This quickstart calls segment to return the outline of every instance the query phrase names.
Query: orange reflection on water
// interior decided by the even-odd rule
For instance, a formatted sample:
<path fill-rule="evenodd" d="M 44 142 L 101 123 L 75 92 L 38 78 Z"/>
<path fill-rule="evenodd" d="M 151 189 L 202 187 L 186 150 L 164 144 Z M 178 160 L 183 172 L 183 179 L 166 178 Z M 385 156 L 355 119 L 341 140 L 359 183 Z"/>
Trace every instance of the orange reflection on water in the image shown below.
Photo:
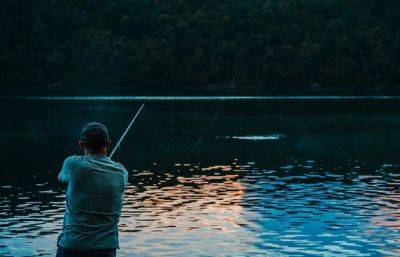
<path fill-rule="evenodd" d="M 180 177 L 177 178 L 180 183 L 192 183 L 198 185 L 196 187 L 179 184 L 172 186 L 159 188 L 155 186 L 147 186 L 145 192 L 136 192 L 135 188 L 129 187 L 126 191 L 126 202 L 124 208 L 124 223 L 128 224 L 125 230 L 148 227 L 156 229 L 173 226 L 192 230 L 198 227 L 208 227 L 223 230 L 227 229 L 221 226 L 223 220 L 233 224 L 238 214 L 242 213 L 241 203 L 244 189 L 240 182 L 228 180 L 233 176 L 229 175 L 227 176 L 222 176 Z M 229 179 L 221 183 L 211 183 L 208 181 L 218 180 Z M 225 215 L 230 212 L 233 215 Z M 212 215 L 213 219 L 208 218 Z M 134 215 L 126 215 L 130 213 Z M 156 221 L 155 223 L 148 221 Z"/>
<path fill-rule="evenodd" d="M 382 192 L 382 194 L 377 198 L 375 202 L 379 207 L 379 213 L 375 215 L 373 220 L 377 225 L 386 227 L 393 230 L 400 230 L 400 214 L 399 210 L 400 206 L 400 194 L 393 192 Z"/>
<path fill-rule="evenodd" d="M 234 181 L 239 175 L 231 174 L 225 175 L 200 175 L 189 177 L 176 177 L 178 184 L 159 188 L 158 186 L 146 186 L 144 191 L 139 191 L 137 187 L 130 185 L 126 191 L 126 199 L 121 220 L 121 242 L 124 246 L 122 251 L 132 249 L 139 253 L 146 253 L 146 256 L 164 256 L 180 255 L 185 256 L 193 255 L 197 250 L 197 254 L 206 254 L 209 248 L 209 254 L 215 253 L 215 247 L 219 247 L 224 254 L 230 253 L 234 255 L 241 252 L 248 252 L 251 247 L 245 242 L 255 234 L 248 230 L 248 226 L 257 226 L 244 219 L 250 215 L 242 206 L 245 187 L 238 181 Z M 165 249 L 158 251 L 153 249 Z M 185 245 L 178 246 L 184 242 Z"/>

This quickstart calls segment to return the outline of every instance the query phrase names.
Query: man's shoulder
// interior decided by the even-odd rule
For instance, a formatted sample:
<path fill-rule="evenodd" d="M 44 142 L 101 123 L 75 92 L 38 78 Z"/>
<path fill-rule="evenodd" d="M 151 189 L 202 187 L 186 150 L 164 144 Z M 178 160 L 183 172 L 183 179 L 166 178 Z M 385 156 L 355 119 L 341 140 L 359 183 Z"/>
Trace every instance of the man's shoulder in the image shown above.
<path fill-rule="evenodd" d="M 121 171 L 125 180 L 125 184 L 127 183 L 128 179 L 128 172 L 123 164 L 115 161 L 113 161 L 115 166 Z"/>
<path fill-rule="evenodd" d="M 75 155 L 71 155 L 65 159 L 64 164 L 67 167 L 72 167 L 76 168 L 83 165 L 82 161 L 84 157 L 85 156 Z"/>
<path fill-rule="evenodd" d="M 116 167 L 120 169 L 125 172 L 127 171 L 124 165 L 123 164 L 112 160 L 112 161 Z"/>
<path fill-rule="evenodd" d="M 81 156 L 76 155 L 72 155 L 67 157 L 66 158 L 64 162 L 67 163 L 72 163 L 78 161 L 83 157 Z"/>

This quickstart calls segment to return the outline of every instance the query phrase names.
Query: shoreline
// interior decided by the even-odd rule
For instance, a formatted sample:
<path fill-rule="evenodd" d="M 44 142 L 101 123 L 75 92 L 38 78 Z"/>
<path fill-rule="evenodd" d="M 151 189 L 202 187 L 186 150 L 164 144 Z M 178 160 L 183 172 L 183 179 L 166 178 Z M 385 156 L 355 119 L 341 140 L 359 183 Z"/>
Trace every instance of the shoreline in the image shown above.
<path fill-rule="evenodd" d="M 278 96 L 269 95 L 263 96 L 223 96 L 219 95 L 213 96 L 178 96 L 180 95 L 172 96 L 166 96 L 162 95 L 156 96 L 109 96 L 103 95 L 105 96 L 7 96 L 0 98 L 4 100 L 31 100 L 54 101 L 146 101 L 219 101 L 249 101 L 253 100 L 258 101 L 283 101 L 287 100 L 292 101 L 316 101 L 325 100 L 343 101 L 366 100 L 400 100 L 400 95 L 326 95 L 317 96 L 313 95 L 304 95 L 292 96 L 294 95 Z"/>

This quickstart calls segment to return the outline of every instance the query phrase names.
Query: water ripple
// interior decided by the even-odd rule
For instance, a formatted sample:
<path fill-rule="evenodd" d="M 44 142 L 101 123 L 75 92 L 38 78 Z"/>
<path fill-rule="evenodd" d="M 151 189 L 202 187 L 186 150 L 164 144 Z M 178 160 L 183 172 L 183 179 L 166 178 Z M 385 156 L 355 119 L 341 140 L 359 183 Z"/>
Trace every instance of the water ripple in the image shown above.
<path fill-rule="evenodd" d="M 400 178 L 398 164 L 386 163 L 371 170 L 365 163 L 350 161 L 334 166 L 320 160 L 295 160 L 275 165 L 235 160 L 231 163 L 212 165 L 177 163 L 168 167 L 154 166 L 150 169 L 131 171 L 129 184 L 126 190 L 125 204 L 120 222 L 120 234 L 121 248 L 118 256 L 322 256 L 399 256 L 400 250 Z M 65 204 L 65 187 L 46 183 L 38 183 L 31 185 L 0 185 L 1 200 L 0 207 L 0 256 L 54 256 L 56 238 L 60 231 Z"/>

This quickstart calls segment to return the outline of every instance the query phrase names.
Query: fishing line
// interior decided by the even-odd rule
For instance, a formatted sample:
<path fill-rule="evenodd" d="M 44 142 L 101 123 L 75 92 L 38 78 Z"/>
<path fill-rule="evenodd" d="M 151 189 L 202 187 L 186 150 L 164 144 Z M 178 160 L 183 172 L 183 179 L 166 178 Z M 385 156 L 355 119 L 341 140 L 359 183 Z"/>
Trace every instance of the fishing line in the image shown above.
<path fill-rule="evenodd" d="M 143 108 L 145 104 L 143 103 L 139 109 L 136 113 L 135 115 L 128 126 L 125 130 L 123 134 L 122 135 L 114 148 L 109 156 L 110 160 L 111 159 L 116 151 L 120 146 L 121 143 L 125 137 L 135 121 L 138 116 Z"/>
<path fill-rule="evenodd" d="M 226 100 L 223 100 L 214 116 L 206 130 L 203 133 L 198 139 L 187 154 L 185 155 L 187 156 L 192 154 L 198 147 L 208 133 L 214 125 L 214 124 L 218 118 L 224 106 Z M 228 87 L 228 89 L 226 93 L 224 94 L 226 95 L 228 94 L 231 88 L 232 87 Z"/>
<path fill-rule="evenodd" d="M 214 125 L 222 110 L 225 104 L 226 100 L 223 100 L 214 116 L 206 130 L 204 131 L 198 139 L 193 145 L 187 153 L 179 156 L 184 157 L 186 157 L 190 155 L 194 152 L 196 151 L 200 144 L 211 129 Z M 231 82 L 227 89 L 225 93 L 225 97 L 229 94 L 231 89 L 236 85 L 236 78 L 238 63 L 238 55 L 237 53 L 235 60 L 235 64 L 234 71 Z"/>

